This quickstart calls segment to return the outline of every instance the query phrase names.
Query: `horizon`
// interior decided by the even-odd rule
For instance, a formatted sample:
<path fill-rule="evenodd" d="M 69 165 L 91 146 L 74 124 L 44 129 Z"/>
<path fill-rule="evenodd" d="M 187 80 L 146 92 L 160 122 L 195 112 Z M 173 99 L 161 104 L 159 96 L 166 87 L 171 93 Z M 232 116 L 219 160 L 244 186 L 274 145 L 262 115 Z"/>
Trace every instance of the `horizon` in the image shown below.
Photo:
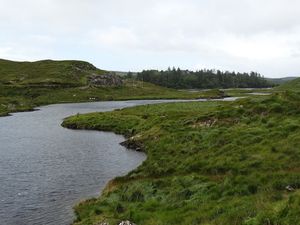
<path fill-rule="evenodd" d="M 78 0 L 72 1 L 44 0 L 40 1 L 30 0 L 25 1 L 17 0 L 6 1 L 0 0 L 0 25 L 2 32 L 0 39 L 0 58 L 21 61 L 36 61 L 42 59 L 52 59 L 63 60 L 76 59 L 89 62 L 101 69 L 113 71 L 136 72 L 148 69 L 154 69 L 163 70 L 172 67 L 187 68 L 193 71 L 206 68 L 227 71 L 247 72 L 254 71 L 268 78 L 293 77 L 300 77 L 300 23 L 297 18 L 300 12 L 300 2 L 293 0 L 268 0 L 263 2 L 256 0 L 230 0 L 225 2 L 220 0 L 188 0 L 184 2 L 177 0 L 152 0 L 145 2 L 130 0 L 125 2 L 120 0 L 102 1 L 88 0 L 83 2 Z"/>

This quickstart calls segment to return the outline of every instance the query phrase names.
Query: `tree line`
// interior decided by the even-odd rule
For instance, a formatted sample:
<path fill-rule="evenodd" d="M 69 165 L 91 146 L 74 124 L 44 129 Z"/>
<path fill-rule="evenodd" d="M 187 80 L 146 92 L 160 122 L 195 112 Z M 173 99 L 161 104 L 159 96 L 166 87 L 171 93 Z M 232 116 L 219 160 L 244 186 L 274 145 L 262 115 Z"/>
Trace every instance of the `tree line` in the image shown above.
<path fill-rule="evenodd" d="M 219 88 L 263 88 L 273 86 L 263 76 L 256 72 L 244 73 L 234 72 L 215 70 L 204 69 L 196 71 L 183 70 L 179 69 L 175 69 L 167 68 L 169 69 L 164 71 L 154 70 L 145 70 L 139 73 L 137 73 L 136 78 L 139 80 L 152 83 L 170 88 L 185 89 Z"/>

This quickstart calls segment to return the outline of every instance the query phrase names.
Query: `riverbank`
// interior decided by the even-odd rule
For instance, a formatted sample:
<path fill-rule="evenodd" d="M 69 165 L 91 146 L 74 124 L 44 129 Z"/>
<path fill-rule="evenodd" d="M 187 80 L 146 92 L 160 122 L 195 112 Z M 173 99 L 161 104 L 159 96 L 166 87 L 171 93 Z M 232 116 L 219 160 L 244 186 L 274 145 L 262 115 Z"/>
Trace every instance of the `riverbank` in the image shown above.
<path fill-rule="evenodd" d="M 26 87 L 2 86 L 0 84 L 0 116 L 8 116 L 10 113 L 32 111 L 37 107 L 53 104 L 94 102 L 101 101 L 115 101 L 138 100 L 148 100 L 171 99 L 218 99 L 231 96 L 234 97 L 238 97 L 247 96 L 252 93 L 266 93 L 270 92 L 270 89 L 236 89 L 220 90 L 216 89 L 204 90 L 199 90 L 192 92 L 188 90 L 180 90 L 170 89 L 143 82 L 134 81 L 136 82 L 133 86 L 131 81 L 128 79 L 122 87 L 99 88 L 87 87 L 83 89 L 78 87 L 78 88 L 49 89 L 31 88 Z M 36 96 L 33 98 L 29 96 L 34 95 Z"/>
<path fill-rule="evenodd" d="M 298 190 L 300 177 L 298 173 L 300 141 L 299 95 L 293 92 L 287 92 L 266 96 L 251 97 L 233 102 L 198 102 L 165 104 L 141 106 L 103 113 L 96 113 L 72 116 L 64 121 L 63 126 L 73 128 L 112 131 L 126 136 L 130 142 L 129 146 L 137 146 L 147 153 L 147 160 L 140 166 L 125 176 L 116 178 L 108 184 L 100 198 L 89 200 L 80 204 L 75 207 L 77 218 L 75 224 L 81 225 L 94 224 L 100 221 L 106 221 L 113 225 L 120 221 L 129 219 L 137 224 L 149 225 L 188 224 L 233 224 L 259 225 L 264 224 L 298 224 L 300 195 Z"/>
<path fill-rule="evenodd" d="M 79 87 L 75 88 L 58 88 L 54 89 L 36 88 L 9 86 L 0 86 L 0 116 L 6 116 L 14 112 L 30 111 L 39 106 L 60 103 L 76 103 L 85 102 L 108 101 L 126 100 L 169 99 L 186 99 L 209 98 L 207 97 L 215 98 L 222 97 L 222 92 L 216 90 L 212 90 L 208 92 L 198 93 L 181 92 L 176 90 L 161 87 L 146 83 L 138 82 L 137 81 L 133 87 L 131 81 L 126 81 L 123 87 L 98 88 L 88 87 L 83 89 Z"/>
<path fill-rule="evenodd" d="M 133 85 L 131 81 L 126 80 L 124 86 L 118 87 L 111 87 L 103 88 L 85 87 L 57 88 L 53 89 L 49 88 L 30 88 L 26 86 L 0 86 L 0 116 L 5 116 L 13 112 L 29 111 L 34 109 L 35 107 L 52 104 L 61 103 L 72 103 L 91 102 L 102 101 L 131 100 L 164 99 L 186 99 L 209 98 L 217 98 L 221 97 L 225 94 L 218 90 L 213 90 L 195 93 L 183 92 L 171 89 L 161 87 L 143 82 L 135 82 Z"/>

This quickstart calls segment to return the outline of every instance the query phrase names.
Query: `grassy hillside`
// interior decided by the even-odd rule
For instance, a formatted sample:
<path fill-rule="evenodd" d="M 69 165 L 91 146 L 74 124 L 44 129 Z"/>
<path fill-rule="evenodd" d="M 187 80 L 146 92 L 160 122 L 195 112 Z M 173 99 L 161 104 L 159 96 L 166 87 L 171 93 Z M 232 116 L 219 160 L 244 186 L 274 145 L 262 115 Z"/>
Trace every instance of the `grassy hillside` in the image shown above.
<path fill-rule="evenodd" d="M 264 78 L 267 80 L 271 83 L 273 84 L 280 85 L 293 80 L 298 78 L 296 77 L 286 77 L 282 78 Z"/>
<path fill-rule="evenodd" d="M 81 86 L 86 84 L 86 76 L 90 74 L 91 72 L 99 74 L 105 72 L 98 69 L 91 64 L 87 63 L 87 62 L 71 60 L 67 61 L 60 61 L 46 60 L 34 62 L 17 62 L 5 60 L 0 60 L 0 82 L 3 84 L 20 85 L 43 86 L 60 86 Z"/>
<path fill-rule="evenodd" d="M 295 79 L 291 81 L 289 81 L 281 85 L 276 89 L 281 90 L 295 90 L 300 91 L 300 78 L 296 78 L 298 79 Z"/>
<path fill-rule="evenodd" d="M 197 93 L 184 92 L 157 86 L 149 83 L 126 80 L 124 85 L 121 87 L 96 88 L 87 86 L 87 77 L 92 74 L 103 74 L 105 71 L 98 69 L 89 63 L 81 61 L 56 61 L 48 60 L 33 62 L 16 62 L 5 60 L 0 60 L 0 116 L 7 115 L 11 112 L 30 110 L 36 106 L 54 103 L 69 102 L 80 102 L 106 100 L 144 99 L 171 98 L 194 98 L 210 96 L 215 97 L 221 93 L 216 91 Z"/>
<path fill-rule="evenodd" d="M 300 176 L 299 172 L 300 158 L 300 95 L 295 91 L 287 91 L 269 96 L 251 97 L 231 103 L 221 102 L 202 102 L 162 104 L 136 107 L 119 110 L 112 112 L 77 115 L 66 119 L 62 125 L 70 128 L 83 129 L 108 130 L 128 136 L 127 146 L 143 149 L 147 154 L 147 160 L 139 167 L 126 176 L 117 178 L 109 183 L 100 198 L 88 200 L 75 207 L 77 216 L 76 225 L 91 225 L 101 221 L 108 221 L 112 225 L 122 220 L 128 219 L 140 225 L 172 225 L 176 224 L 191 225 L 201 224 L 212 225 L 300 225 Z"/>

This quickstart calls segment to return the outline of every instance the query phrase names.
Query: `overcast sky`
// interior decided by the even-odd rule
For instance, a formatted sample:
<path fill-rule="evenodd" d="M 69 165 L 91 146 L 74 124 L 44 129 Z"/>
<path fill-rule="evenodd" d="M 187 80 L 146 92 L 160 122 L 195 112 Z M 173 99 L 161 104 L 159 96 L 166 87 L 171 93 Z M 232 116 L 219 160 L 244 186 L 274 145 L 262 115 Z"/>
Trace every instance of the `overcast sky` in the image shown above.
<path fill-rule="evenodd" d="M 179 67 L 183 69 L 190 69 L 213 68 L 225 70 L 234 70 L 243 72 L 256 71 L 268 77 L 296 76 L 300 75 L 300 0 L 295 0 L 0 0 L 0 58 L 15 60 L 66 59 L 75 59 L 86 60 L 103 69 L 127 71 L 137 71 L 150 68 L 165 69 L 169 66 Z"/>

